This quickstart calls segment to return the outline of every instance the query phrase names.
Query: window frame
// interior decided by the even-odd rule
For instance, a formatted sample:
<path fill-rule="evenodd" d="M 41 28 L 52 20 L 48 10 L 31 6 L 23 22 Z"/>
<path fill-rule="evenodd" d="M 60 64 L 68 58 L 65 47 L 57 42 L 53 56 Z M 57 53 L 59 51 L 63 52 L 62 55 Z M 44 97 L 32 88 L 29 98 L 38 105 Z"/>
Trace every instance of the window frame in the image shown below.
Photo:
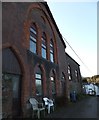
<path fill-rule="evenodd" d="M 72 81 L 71 69 L 71 67 L 68 63 L 68 77 L 69 81 Z"/>
<path fill-rule="evenodd" d="M 75 76 L 78 77 L 78 72 L 79 71 L 75 70 Z"/>
<path fill-rule="evenodd" d="M 54 46 L 53 41 L 54 40 L 50 39 L 50 61 L 53 62 L 54 62 Z"/>
<path fill-rule="evenodd" d="M 38 96 L 42 96 L 43 94 L 43 85 L 42 81 L 43 83 L 42 76 L 42 72 L 40 68 L 40 67 L 37 68 L 40 69 L 36 71 L 35 75 L 35 79 L 36 91 L 36 95 Z M 40 83 L 40 88 L 41 89 L 37 88 L 39 84 L 36 83 Z"/>
<path fill-rule="evenodd" d="M 41 54 L 44 59 L 47 59 L 47 41 L 45 32 L 43 32 L 41 39 Z M 44 53 L 44 54 L 43 55 L 43 53 Z"/>
<path fill-rule="evenodd" d="M 51 92 L 53 96 L 56 95 L 56 81 L 55 83 L 56 79 L 55 81 L 55 75 L 53 71 L 50 77 L 51 87 Z"/>
<path fill-rule="evenodd" d="M 68 74 L 71 74 L 71 68 L 69 64 L 68 67 Z"/>
<path fill-rule="evenodd" d="M 33 24 L 31 25 L 29 31 L 30 29 L 30 38 L 29 36 L 30 42 L 30 48 L 29 49 L 31 52 L 36 54 L 37 52 L 37 30 L 35 24 Z"/>

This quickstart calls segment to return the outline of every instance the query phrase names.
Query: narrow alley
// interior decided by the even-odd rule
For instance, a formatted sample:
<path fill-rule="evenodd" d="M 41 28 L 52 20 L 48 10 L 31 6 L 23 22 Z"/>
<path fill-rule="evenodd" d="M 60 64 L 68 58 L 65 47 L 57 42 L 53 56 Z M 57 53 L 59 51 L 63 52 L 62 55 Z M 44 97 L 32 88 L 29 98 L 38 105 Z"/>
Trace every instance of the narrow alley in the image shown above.
<path fill-rule="evenodd" d="M 99 107 L 98 102 L 99 102 L 99 98 L 94 96 L 89 96 L 89 97 L 82 99 L 84 100 L 78 101 L 75 103 L 71 103 L 71 104 L 61 108 L 62 109 L 56 109 L 56 111 L 55 111 L 46 117 L 47 118 L 97 118 L 98 114 L 97 110 L 99 109 L 99 108 L 96 107 Z"/>

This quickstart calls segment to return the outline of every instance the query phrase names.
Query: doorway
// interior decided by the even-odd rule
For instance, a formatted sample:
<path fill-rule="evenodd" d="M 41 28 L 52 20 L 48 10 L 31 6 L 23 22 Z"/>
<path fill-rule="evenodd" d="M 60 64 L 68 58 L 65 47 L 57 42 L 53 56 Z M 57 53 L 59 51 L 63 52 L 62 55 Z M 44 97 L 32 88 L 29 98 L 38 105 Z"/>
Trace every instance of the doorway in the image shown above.
<path fill-rule="evenodd" d="M 9 118 L 18 117 L 20 115 L 21 109 L 21 92 L 22 76 L 21 67 L 18 59 L 16 58 L 18 58 L 14 51 L 15 50 L 13 50 L 9 48 L 5 48 L 4 50 L 3 48 L 2 55 L 2 108 L 3 118 Z"/>
<path fill-rule="evenodd" d="M 21 99 L 21 93 L 20 95 L 21 89 L 20 84 L 21 84 L 20 82 L 21 76 L 19 75 L 4 73 L 2 75 L 2 106 L 3 106 L 2 108 L 3 118 L 10 118 L 14 117 L 19 116 L 19 115 L 21 111 L 21 101 L 20 97 Z"/>

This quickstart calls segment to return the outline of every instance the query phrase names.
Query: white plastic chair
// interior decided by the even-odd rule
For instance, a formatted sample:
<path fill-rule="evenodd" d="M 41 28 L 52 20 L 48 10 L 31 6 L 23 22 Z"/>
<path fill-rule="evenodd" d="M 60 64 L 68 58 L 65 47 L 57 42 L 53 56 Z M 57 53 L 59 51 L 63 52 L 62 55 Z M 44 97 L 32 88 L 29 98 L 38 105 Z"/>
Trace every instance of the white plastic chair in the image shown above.
<path fill-rule="evenodd" d="M 44 117 L 45 115 L 45 108 L 43 107 L 43 103 L 39 103 L 35 98 L 30 98 L 29 101 L 31 103 L 33 111 L 33 115 L 34 115 L 34 111 L 36 111 L 38 119 L 40 118 L 40 111 L 44 111 Z M 41 105 L 41 107 L 38 106 Z"/>
<path fill-rule="evenodd" d="M 51 111 L 51 106 L 54 112 L 54 104 L 53 100 L 49 99 L 46 97 L 44 98 L 43 99 L 45 103 L 45 106 L 47 106 L 48 111 L 48 115 Z"/>

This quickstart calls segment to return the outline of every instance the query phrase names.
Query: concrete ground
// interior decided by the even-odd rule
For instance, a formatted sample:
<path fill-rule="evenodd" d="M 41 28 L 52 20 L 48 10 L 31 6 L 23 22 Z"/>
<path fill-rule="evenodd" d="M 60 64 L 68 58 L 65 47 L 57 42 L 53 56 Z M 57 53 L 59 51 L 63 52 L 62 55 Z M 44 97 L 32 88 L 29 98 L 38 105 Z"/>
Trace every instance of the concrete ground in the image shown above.
<path fill-rule="evenodd" d="M 88 97 L 81 99 L 83 100 L 78 101 L 75 103 L 71 103 L 65 106 L 58 108 L 54 109 L 56 110 L 50 114 L 47 114 L 45 118 L 97 118 L 99 117 L 98 113 L 99 114 L 97 111 L 99 110 L 99 97 L 93 96 L 88 96 Z"/>

